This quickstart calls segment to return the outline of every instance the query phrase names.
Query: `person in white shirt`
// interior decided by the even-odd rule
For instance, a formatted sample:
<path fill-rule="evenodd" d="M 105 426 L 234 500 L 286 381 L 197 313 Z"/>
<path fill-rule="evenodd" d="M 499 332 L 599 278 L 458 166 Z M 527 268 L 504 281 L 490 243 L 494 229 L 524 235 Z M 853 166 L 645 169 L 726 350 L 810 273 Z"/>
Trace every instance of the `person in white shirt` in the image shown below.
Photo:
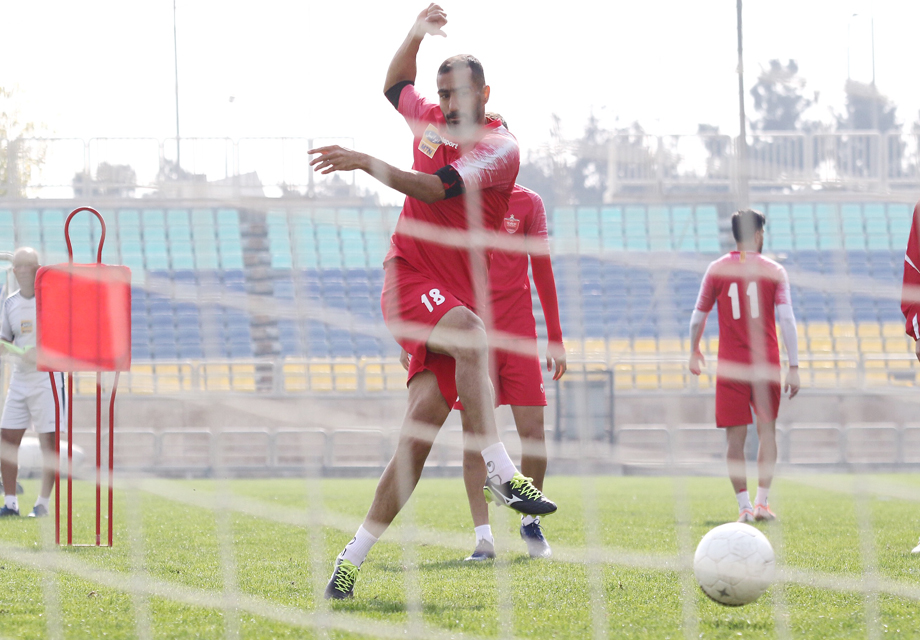
<path fill-rule="evenodd" d="M 22 247 L 13 254 L 12 269 L 20 288 L 7 298 L 0 309 L 0 354 L 17 357 L 0 420 L 0 475 L 5 494 L 0 516 L 19 516 L 19 508 L 16 493 L 18 469 L 18 451 L 24 433 L 30 426 L 37 432 L 44 460 L 40 494 L 29 517 L 47 516 L 49 512 L 49 497 L 54 486 L 57 461 L 55 450 L 55 407 L 49 373 L 37 370 L 35 353 L 36 333 L 35 277 L 40 265 L 38 253 L 32 248 Z M 55 374 L 59 397 L 64 400 L 62 374 Z"/>

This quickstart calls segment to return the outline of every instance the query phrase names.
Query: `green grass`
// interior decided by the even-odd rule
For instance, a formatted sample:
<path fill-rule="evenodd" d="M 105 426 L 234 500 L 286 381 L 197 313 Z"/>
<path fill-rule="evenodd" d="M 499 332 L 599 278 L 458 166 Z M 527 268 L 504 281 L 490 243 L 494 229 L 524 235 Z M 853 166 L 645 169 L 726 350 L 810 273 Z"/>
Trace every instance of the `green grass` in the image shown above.
<path fill-rule="evenodd" d="M 374 549 L 361 571 L 354 601 L 330 604 L 321 598 L 333 559 L 359 525 L 374 493 L 375 480 L 146 480 L 117 487 L 115 548 L 59 548 L 52 543 L 53 519 L 0 519 L 0 638 L 203 638 L 226 637 L 263 638 L 473 637 L 570 638 L 738 638 L 806 637 L 810 638 L 915 637 L 920 633 L 920 559 L 909 554 L 920 533 L 917 503 L 920 475 L 802 476 L 777 480 L 770 498 L 783 523 L 761 527 L 774 544 L 782 576 L 760 600 L 743 608 L 723 608 L 706 599 L 694 584 L 688 563 L 697 542 L 712 527 L 734 518 L 736 509 L 727 480 L 719 478 L 550 477 L 546 492 L 561 504 L 559 513 L 543 521 L 555 553 L 552 561 L 530 561 L 517 532 L 518 521 L 506 509 L 492 510 L 499 560 L 472 566 L 461 561 L 473 547 L 472 528 L 460 479 L 424 479 L 409 505 Z M 92 542 L 94 518 L 89 486 L 77 488 L 76 542 Z M 27 481 L 22 511 L 27 513 L 38 485 Z"/>

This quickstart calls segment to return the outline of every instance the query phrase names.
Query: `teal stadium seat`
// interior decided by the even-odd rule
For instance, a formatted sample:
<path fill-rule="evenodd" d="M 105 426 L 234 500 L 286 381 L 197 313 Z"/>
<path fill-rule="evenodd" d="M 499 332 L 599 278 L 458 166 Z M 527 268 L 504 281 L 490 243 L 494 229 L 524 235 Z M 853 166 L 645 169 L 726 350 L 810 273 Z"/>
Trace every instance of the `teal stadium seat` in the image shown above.
<path fill-rule="evenodd" d="M 887 207 L 887 217 L 892 235 L 892 246 L 897 247 L 902 245 L 906 247 L 908 237 L 912 220 L 913 207 L 905 204 L 889 204 Z"/>
<path fill-rule="evenodd" d="M 266 223 L 272 269 L 291 269 L 293 265 L 290 237 L 287 220 L 287 214 L 283 211 L 269 211 L 266 216 Z"/>
<path fill-rule="evenodd" d="M 696 207 L 696 228 L 699 247 L 699 251 L 705 253 L 718 253 L 720 250 L 718 220 L 718 213 L 716 207 L 708 205 Z"/>
<path fill-rule="evenodd" d="M 0 250 L 7 251 L 13 251 L 16 245 L 15 238 L 15 227 L 13 223 L 13 215 L 11 210 L 0 209 Z"/>
<path fill-rule="evenodd" d="M 316 269 L 319 265 L 313 221 L 304 213 L 295 212 L 292 216 L 291 223 L 293 246 L 293 257 L 295 265 L 300 269 Z"/>
<path fill-rule="evenodd" d="M 341 240 L 343 266 L 347 269 L 362 269 L 367 268 L 367 253 L 364 246 L 364 238 L 359 227 L 349 226 L 347 227 L 341 227 L 339 231 Z"/>
<path fill-rule="evenodd" d="M 697 252 L 697 245 L 695 227 L 693 223 L 693 212 L 692 207 L 686 206 L 676 206 L 671 209 L 671 223 L 670 227 L 671 231 L 673 249 L 682 252 Z"/>
<path fill-rule="evenodd" d="M 646 214 L 646 210 L 644 206 L 626 206 L 624 213 L 624 229 L 625 247 L 627 251 L 649 251 L 648 234 L 648 224 Z"/>
<path fill-rule="evenodd" d="M 342 268 L 342 255 L 338 232 L 334 223 L 324 222 L 319 222 L 315 226 L 317 252 L 320 268 L 325 269 L 338 269 Z"/>
<path fill-rule="evenodd" d="M 601 209 L 600 214 L 600 229 L 603 251 L 621 251 L 625 250 L 625 244 L 623 234 L 623 219 L 622 210 L 618 207 L 606 207 Z"/>
<path fill-rule="evenodd" d="M 601 240 L 599 216 L 598 209 L 593 207 L 579 207 L 576 211 L 578 241 L 580 254 L 598 254 L 601 250 Z"/>
<path fill-rule="evenodd" d="M 238 213 L 236 209 L 228 210 L 224 209 L 217 212 L 218 223 L 217 228 L 217 235 L 221 269 L 243 269 L 242 248 Z"/>
<path fill-rule="evenodd" d="M 565 207 L 557 207 L 552 213 L 552 218 L 549 220 L 551 232 L 553 252 L 557 254 L 576 254 L 578 249 L 577 240 L 577 221 L 574 209 Z"/>
<path fill-rule="evenodd" d="M 16 247 L 28 246 L 40 250 L 42 245 L 41 230 L 41 224 L 38 210 L 22 210 L 18 212 L 16 223 Z"/>

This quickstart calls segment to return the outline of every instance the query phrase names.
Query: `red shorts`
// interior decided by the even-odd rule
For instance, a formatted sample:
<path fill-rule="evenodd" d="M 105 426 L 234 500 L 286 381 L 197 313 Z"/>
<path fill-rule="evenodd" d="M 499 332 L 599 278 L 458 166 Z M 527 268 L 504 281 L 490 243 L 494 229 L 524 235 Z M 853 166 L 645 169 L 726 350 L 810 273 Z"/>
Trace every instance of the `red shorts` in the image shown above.
<path fill-rule="evenodd" d="M 396 340 L 411 356 L 408 380 L 421 371 L 430 370 L 436 375 L 441 392 L 451 407 L 457 398 L 454 359 L 448 356 L 428 351 L 426 344 L 433 328 L 449 310 L 464 305 L 434 278 L 418 271 L 402 258 L 395 258 L 385 263 L 384 268 L 385 274 L 381 302 L 384 321 Z"/>
<path fill-rule="evenodd" d="M 547 406 L 541 362 L 535 348 L 536 338 L 523 338 L 513 344 L 509 350 L 493 349 L 490 353 L 490 376 L 495 394 L 495 406 L 505 405 L 520 406 Z M 454 405 L 454 409 L 464 410 L 459 400 Z M 533 354 L 524 353 L 531 350 Z"/>
<path fill-rule="evenodd" d="M 781 385 L 779 381 L 766 381 L 751 382 L 722 378 L 717 376 L 716 385 L 716 421 L 717 427 L 729 427 L 747 425 L 753 422 L 751 408 L 759 420 L 766 421 L 773 421 L 777 418 L 781 395 Z"/>
<path fill-rule="evenodd" d="M 541 363 L 536 347 L 536 336 L 532 339 L 524 338 L 515 342 L 513 350 L 492 350 L 490 366 L 496 398 L 496 405 L 531 406 L 547 406 Z"/>

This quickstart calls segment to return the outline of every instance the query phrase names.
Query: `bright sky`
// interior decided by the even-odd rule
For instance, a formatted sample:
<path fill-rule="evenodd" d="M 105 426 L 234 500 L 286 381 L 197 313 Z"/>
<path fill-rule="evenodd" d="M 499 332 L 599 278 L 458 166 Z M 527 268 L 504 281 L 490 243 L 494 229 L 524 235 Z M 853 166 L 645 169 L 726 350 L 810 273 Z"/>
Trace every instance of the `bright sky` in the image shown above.
<path fill-rule="evenodd" d="M 610 128 L 638 120 L 650 133 L 694 133 L 699 122 L 715 124 L 730 135 L 738 132 L 735 1 L 730 0 L 550 2 L 546 0 L 445 0 L 448 38 L 427 38 L 420 53 L 418 87 L 434 99 L 436 66 L 447 56 L 466 51 L 480 57 L 493 92 L 490 107 L 503 113 L 525 152 L 548 141 L 552 113 L 561 116 L 565 135 L 577 138 L 592 110 Z M 348 136 L 357 148 L 404 167 L 411 163 L 409 132 L 381 94 L 388 62 L 425 2 L 403 0 L 335 2 L 272 0 L 245 3 L 210 0 L 177 0 L 180 111 L 182 136 Z M 24 117 L 44 123 L 51 134 L 64 137 L 174 137 L 175 113 L 172 0 L 0 1 L 4 63 L 0 68 L 0 86 L 17 88 Z M 821 92 L 814 116 L 830 118 L 830 109 L 841 110 L 849 45 L 853 78 L 868 81 L 871 76 L 870 16 L 874 16 L 876 80 L 880 90 L 896 102 L 901 122 L 916 122 L 920 108 L 920 84 L 910 64 L 916 60 L 916 25 L 920 23 L 920 3 L 916 0 L 747 0 L 744 11 L 745 81 L 748 91 L 769 59 L 796 59 L 809 91 Z"/>

